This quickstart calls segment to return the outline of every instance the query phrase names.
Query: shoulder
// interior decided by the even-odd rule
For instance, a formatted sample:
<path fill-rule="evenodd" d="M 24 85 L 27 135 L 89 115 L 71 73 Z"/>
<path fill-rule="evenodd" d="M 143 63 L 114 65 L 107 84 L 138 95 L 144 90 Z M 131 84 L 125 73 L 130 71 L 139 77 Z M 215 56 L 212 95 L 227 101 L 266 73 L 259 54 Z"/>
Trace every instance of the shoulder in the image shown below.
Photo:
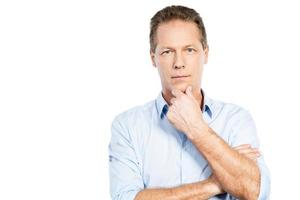
<path fill-rule="evenodd" d="M 258 142 L 255 123 L 249 111 L 243 107 L 234 103 L 222 102 L 213 100 L 214 104 L 212 104 L 215 110 L 215 115 L 212 123 L 211 124 L 219 133 L 225 141 L 226 141 L 232 146 L 236 146 L 242 144 L 251 144 L 254 146 L 258 146 L 259 144 Z"/>
<path fill-rule="evenodd" d="M 118 114 L 113 120 L 111 125 L 112 137 L 117 138 L 123 138 L 130 143 L 136 147 L 139 142 L 137 141 L 141 141 L 142 136 L 146 134 L 150 129 L 151 131 L 151 122 L 155 106 L 155 100 L 148 102 L 143 105 L 136 106 L 126 110 Z"/>
<path fill-rule="evenodd" d="M 252 117 L 249 110 L 241 106 L 234 103 L 217 100 L 209 98 L 208 103 L 210 107 L 211 108 L 215 119 L 222 118 L 220 119 L 225 120 L 229 122 L 233 122 L 243 120 L 247 120 L 252 119 Z"/>
<path fill-rule="evenodd" d="M 139 105 L 128 109 L 124 111 L 123 111 L 114 117 L 112 124 L 117 123 L 119 123 L 123 125 L 124 126 L 128 127 L 132 126 L 141 120 L 145 120 L 151 118 L 153 110 L 155 106 L 155 100 L 153 100 L 141 105 Z"/>

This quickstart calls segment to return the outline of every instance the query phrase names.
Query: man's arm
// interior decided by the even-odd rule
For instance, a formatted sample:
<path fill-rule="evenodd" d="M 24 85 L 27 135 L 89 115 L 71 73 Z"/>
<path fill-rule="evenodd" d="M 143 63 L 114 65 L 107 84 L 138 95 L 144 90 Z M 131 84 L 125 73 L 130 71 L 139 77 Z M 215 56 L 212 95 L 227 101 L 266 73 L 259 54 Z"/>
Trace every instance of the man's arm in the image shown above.
<path fill-rule="evenodd" d="M 257 199 L 259 194 L 260 182 L 260 174 L 259 169 L 257 165 L 254 161 L 239 153 L 234 150 L 221 138 L 210 128 L 208 126 L 204 128 L 195 129 L 193 133 L 191 133 L 192 137 L 192 141 L 198 150 L 202 153 L 209 163 L 215 176 L 224 189 L 224 190 L 237 197 L 243 199 Z"/>
<path fill-rule="evenodd" d="M 204 122 L 199 104 L 192 94 L 191 87 L 188 87 L 185 94 L 178 90 L 173 90 L 172 94 L 176 97 L 171 99 L 172 104 L 169 108 L 167 116 L 171 123 L 179 130 L 186 134 L 187 136 L 208 161 L 214 174 L 224 190 L 241 199 L 257 199 L 260 187 L 260 172 L 258 167 L 255 162 L 243 155 L 241 155 L 235 151 L 221 138 Z"/>
<path fill-rule="evenodd" d="M 143 181 L 140 173 L 139 164 L 136 158 L 135 152 L 130 140 L 127 129 L 116 118 L 112 125 L 112 136 L 110 144 L 110 173 L 111 191 L 112 199 L 122 199 L 127 200 L 136 198 L 137 199 L 175 199 L 206 199 L 212 196 L 214 196 L 223 192 L 224 191 L 217 193 L 216 187 L 219 191 L 223 190 L 214 175 L 202 182 L 184 185 L 175 188 L 163 189 L 144 189 Z M 250 151 L 242 151 L 245 153 Z M 254 153 L 251 150 L 250 153 Z"/>
<path fill-rule="evenodd" d="M 224 191 L 219 183 L 216 179 L 215 175 L 211 175 L 207 180 L 196 183 L 188 184 L 180 186 L 175 188 L 163 189 L 146 189 L 138 193 L 135 199 L 136 200 L 166 199 L 166 200 L 170 199 L 172 200 L 187 199 L 191 200 L 195 199 L 196 200 L 207 199 L 218 194 L 224 193 Z M 257 158 L 261 155 L 260 154 L 257 149 L 253 148 L 248 144 L 245 144 L 234 147 L 237 152 L 244 155 L 255 162 L 257 162 Z"/>
<path fill-rule="evenodd" d="M 220 186 L 214 178 L 215 177 L 212 177 L 200 182 L 182 185 L 177 187 L 172 188 L 152 189 L 146 189 L 138 193 L 135 199 L 136 200 L 201 200 L 208 199 L 211 197 L 222 193 L 222 190 Z"/>
<path fill-rule="evenodd" d="M 158 199 L 170 200 L 193 199 L 207 199 L 223 192 L 219 184 L 213 176 L 203 181 L 195 183 L 183 185 L 177 187 L 161 189 L 144 189 L 144 185 L 139 166 L 134 150 L 134 148 L 130 140 L 129 133 L 119 118 L 117 118 L 113 121 L 111 129 L 112 133 L 109 149 L 109 155 L 110 159 L 109 163 L 110 175 L 110 187 L 112 199 L 125 200 L 131 200 L 135 199 L 139 200 Z"/>

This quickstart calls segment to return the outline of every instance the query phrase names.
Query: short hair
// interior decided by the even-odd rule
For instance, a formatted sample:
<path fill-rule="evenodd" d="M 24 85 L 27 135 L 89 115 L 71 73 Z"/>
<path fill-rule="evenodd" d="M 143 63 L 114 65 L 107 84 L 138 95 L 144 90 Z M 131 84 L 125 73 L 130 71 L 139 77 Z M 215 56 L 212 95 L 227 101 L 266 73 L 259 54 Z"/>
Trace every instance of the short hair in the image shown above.
<path fill-rule="evenodd" d="M 197 12 L 193 9 L 183 6 L 177 5 L 173 5 L 164 8 L 156 13 L 151 19 L 150 26 L 150 48 L 151 52 L 155 52 L 156 47 L 157 45 L 156 36 L 157 30 L 160 24 L 168 22 L 177 19 L 189 22 L 194 22 L 197 26 L 200 33 L 200 41 L 202 45 L 203 49 L 208 48 L 206 31 L 201 17 L 198 12 Z"/>

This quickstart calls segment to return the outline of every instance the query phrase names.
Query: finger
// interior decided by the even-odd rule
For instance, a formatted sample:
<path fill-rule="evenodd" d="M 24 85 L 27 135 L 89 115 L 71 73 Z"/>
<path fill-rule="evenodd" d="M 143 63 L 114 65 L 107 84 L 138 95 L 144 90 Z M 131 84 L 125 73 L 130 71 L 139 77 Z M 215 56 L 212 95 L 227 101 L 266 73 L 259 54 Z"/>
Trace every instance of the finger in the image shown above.
<path fill-rule="evenodd" d="M 185 93 L 188 95 L 186 96 L 193 97 L 192 90 L 192 86 L 188 86 L 186 89 Z"/>
<path fill-rule="evenodd" d="M 183 94 L 180 90 L 176 89 L 174 89 L 170 92 L 174 95 L 172 96 L 179 97 Z"/>
<path fill-rule="evenodd" d="M 249 144 L 244 144 L 234 147 L 235 150 L 246 148 L 251 148 L 251 145 Z"/>
<path fill-rule="evenodd" d="M 175 104 L 176 100 L 176 98 L 171 98 L 170 101 L 172 105 Z"/>
<path fill-rule="evenodd" d="M 247 147 L 248 148 L 252 146 L 249 144 L 243 144 L 233 147 L 235 149 L 243 148 Z"/>
<path fill-rule="evenodd" d="M 249 152 L 251 153 L 241 154 L 242 155 L 243 155 L 249 158 L 257 158 L 261 156 L 256 152 Z"/>
<path fill-rule="evenodd" d="M 247 157 L 250 159 L 256 162 L 257 162 L 257 157 Z"/>
<path fill-rule="evenodd" d="M 168 119 L 172 119 L 174 114 L 174 109 L 173 105 L 171 106 L 169 106 L 167 114 Z"/>
<path fill-rule="evenodd" d="M 242 154 L 248 158 L 252 159 L 252 160 L 256 159 L 255 160 L 260 157 L 260 155 L 256 153 L 250 153 L 246 154 Z"/>
<path fill-rule="evenodd" d="M 242 146 L 234 149 L 235 150 L 246 150 L 246 149 L 258 151 L 258 148 L 254 148 L 246 146 Z"/>
<path fill-rule="evenodd" d="M 241 149 L 237 150 L 238 152 L 242 154 L 253 153 L 259 153 L 258 149 L 247 148 L 245 149 Z"/>

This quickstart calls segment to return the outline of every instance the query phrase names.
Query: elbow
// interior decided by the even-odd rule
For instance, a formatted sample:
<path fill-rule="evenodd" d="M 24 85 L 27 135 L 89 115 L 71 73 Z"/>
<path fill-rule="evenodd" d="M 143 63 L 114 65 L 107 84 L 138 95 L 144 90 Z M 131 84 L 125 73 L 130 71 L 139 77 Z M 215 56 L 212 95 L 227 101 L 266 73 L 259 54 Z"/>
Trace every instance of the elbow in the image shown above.
<path fill-rule="evenodd" d="M 252 189 L 252 192 L 247 192 L 247 194 L 243 196 L 245 197 L 241 199 L 250 200 L 257 200 L 259 196 L 259 187 L 258 189 L 253 191 Z"/>
<path fill-rule="evenodd" d="M 255 175 L 255 178 L 248 182 L 249 183 L 244 186 L 244 194 L 242 199 L 249 200 L 257 200 L 259 196 L 260 192 L 260 175 L 259 171 L 256 177 Z"/>

